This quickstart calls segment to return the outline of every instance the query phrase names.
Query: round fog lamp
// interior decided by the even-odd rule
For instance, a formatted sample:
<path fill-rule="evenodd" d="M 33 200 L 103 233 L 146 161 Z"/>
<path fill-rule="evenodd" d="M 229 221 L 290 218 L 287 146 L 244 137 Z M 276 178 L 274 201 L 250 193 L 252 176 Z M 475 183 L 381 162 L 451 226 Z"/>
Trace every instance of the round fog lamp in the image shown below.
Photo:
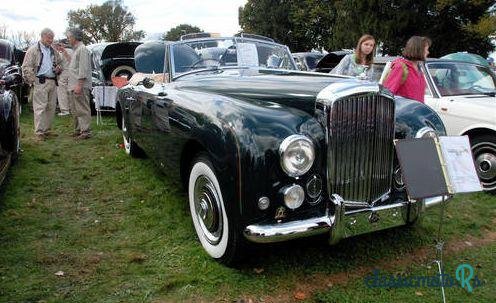
<path fill-rule="evenodd" d="M 284 198 L 284 202 L 287 207 L 291 209 L 295 209 L 301 206 L 304 200 L 305 194 L 304 190 L 303 189 L 300 185 L 295 184 L 285 188 L 283 191 Z"/>

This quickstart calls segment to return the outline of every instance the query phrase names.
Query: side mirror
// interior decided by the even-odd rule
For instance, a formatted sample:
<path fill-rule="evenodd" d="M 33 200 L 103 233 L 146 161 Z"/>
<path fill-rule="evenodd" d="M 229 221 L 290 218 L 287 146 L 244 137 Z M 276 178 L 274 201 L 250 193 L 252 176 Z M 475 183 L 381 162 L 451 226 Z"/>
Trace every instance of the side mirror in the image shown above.
<path fill-rule="evenodd" d="M 152 79 L 148 77 L 145 77 L 142 82 L 144 87 L 148 89 L 153 88 L 153 87 L 155 83 L 156 82 Z"/>

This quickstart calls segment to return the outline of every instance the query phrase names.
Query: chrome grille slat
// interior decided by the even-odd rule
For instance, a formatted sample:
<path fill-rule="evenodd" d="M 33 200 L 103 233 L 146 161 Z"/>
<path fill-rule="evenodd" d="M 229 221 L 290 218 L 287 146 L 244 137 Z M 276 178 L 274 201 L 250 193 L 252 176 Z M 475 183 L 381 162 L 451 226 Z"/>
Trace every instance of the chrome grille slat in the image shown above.
<path fill-rule="evenodd" d="M 336 193 L 343 197 L 345 201 L 373 203 L 389 191 L 392 174 L 394 127 L 394 100 L 376 93 L 366 93 L 358 95 L 350 96 L 335 100 L 329 108 L 328 121 L 329 132 L 328 171 L 330 194 Z"/>

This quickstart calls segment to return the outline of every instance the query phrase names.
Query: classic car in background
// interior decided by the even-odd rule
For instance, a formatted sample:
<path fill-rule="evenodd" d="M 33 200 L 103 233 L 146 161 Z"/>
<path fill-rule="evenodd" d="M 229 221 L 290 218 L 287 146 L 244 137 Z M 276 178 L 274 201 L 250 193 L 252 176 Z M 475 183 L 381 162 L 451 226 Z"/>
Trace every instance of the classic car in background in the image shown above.
<path fill-rule="evenodd" d="M 306 71 L 314 71 L 316 67 L 318 62 L 325 56 L 323 53 L 319 52 L 300 52 L 298 53 L 292 53 L 293 58 L 299 70 Z"/>
<path fill-rule="evenodd" d="M 249 38 L 231 37 L 227 38 L 207 38 L 173 42 L 149 42 L 137 47 L 135 56 L 138 80 L 118 91 L 116 123 L 121 128 L 126 152 L 135 157 L 144 151 L 168 174 L 175 174 L 186 186 L 193 225 L 202 246 L 211 257 L 228 264 L 236 261 L 250 242 L 262 243 L 282 241 L 324 233 L 328 233 L 331 243 L 356 235 L 415 222 L 424 210 L 440 202 L 441 197 L 412 201 L 408 200 L 393 146 L 394 139 L 445 135 L 444 123 L 432 109 L 421 103 L 394 97 L 376 83 L 323 74 L 298 71 L 288 48 L 272 42 Z"/>
<path fill-rule="evenodd" d="M 336 67 L 343 58 L 347 55 L 353 53 L 353 51 L 349 50 L 342 50 L 338 51 L 334 51 L 330 52 L 319 61 L 314 71 L 326 73 L 330 73 L 334 67 Z"/>
<path fill-rule="evenodd" d="M 434 109 L 442 119 L 448 134 L 453 136 L 464 135 L 469 136 L 476 169 L 484 190 L 491 193 L 496 193 L 496 76 L 487 66 L 474 63 L 442 59 L 428 59 L 421 67 L 426 76 L 427 86 L 425 93 L 425 103 Z M 386 63 L 395 59 L 390 57 L 375 58 L 374 68 L 376 75 L 376 80 L 380 78 Z"/>
<path fill-rule="evenodd" d="M 13 43 L 7 40 L 0 39 L 0 78 L 7 75 L 12 74 L 21 74 L 21 70 L 20 66 L 22 63 L 24 58 L 25 52 L 16 48 Z M 22 82 L 13 87 L 19 101 L 24 104 L 28 103 L 29 86 L 23 82 Z"/>
<path fill-rule="evenodd" d="M 352 54 L 352 51 L 346 50 L 342 50 L 340 51 L 333 51 L 325 54 L 318 52 L 310 52 L 294 53 L 292 54 L 298 68 L 303 71 L 312 71 L 325 73 L 329 73 L 332 69 L 338 65 L 342 58 L 348 54 Z"/>
<path fill-rule="evenodd" d="M 466 52 L 458 52 L 454 53 L 450 53 L 439 58 L 442 59 L 457 61 L 468 62 L 484 66 L 489 67 L 489 65 L 488 61 L 481 56 L 480 55 Z"/>
<path fill-rule="evenodd" d="M 484 190 L 496 194 L 496 75 L 486 66 L 470 63 L 438 60 L 440 61 L 430 61 L 425 64 L 430 88 L 426 91 L 425 102 L 438 112 L 445 125 L 449 135 L 469 135 L 476 169 Z"/>
<path fill-rule="evenodd" d="M 137 46 L 141 44 L 141 42 L 107 42 L 105 43 L 91 44 L 87 46 L 92 56 L 93 81 L 98 81 L 102 84 L 110 86 L 112 77 L 125 77 L 129 80 L 135 72 L 134 56 L 134 52 Z"/>
<path fill-rule="evenodd" d="M 22 76 L 18 73 L 9 73 L 0 77 L 0 184 L 2 183 L 12 162 L 16 160 L 19 154 L 20 148 L 20 126 L 19 119 L 21 108 L 14 90 L 17 86 L 22 85 Z"/>

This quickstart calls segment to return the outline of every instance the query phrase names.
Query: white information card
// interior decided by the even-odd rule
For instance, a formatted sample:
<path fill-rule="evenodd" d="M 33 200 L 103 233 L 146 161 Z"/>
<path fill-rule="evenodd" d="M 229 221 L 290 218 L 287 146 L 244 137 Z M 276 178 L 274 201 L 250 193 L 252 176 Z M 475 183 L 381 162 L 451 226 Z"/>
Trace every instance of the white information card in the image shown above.
<path fill-rule="evenodd" d="M 258 52 L 255 44 L 251 43 L 238 43 L 236 44 L 237 56 L 237 61 L 239 66 L 248 67 L 259 67 Z"/>
<path fill-rule="evenodd" d="M 467 136 L 443 136 L 439 138 L 441 151 L 445 162 L 448 176 L 449 177 L 453 193 L 458 193 L 482 191 L 482 188 L 476 172 L 472 155 L 469 140 Z"/>

